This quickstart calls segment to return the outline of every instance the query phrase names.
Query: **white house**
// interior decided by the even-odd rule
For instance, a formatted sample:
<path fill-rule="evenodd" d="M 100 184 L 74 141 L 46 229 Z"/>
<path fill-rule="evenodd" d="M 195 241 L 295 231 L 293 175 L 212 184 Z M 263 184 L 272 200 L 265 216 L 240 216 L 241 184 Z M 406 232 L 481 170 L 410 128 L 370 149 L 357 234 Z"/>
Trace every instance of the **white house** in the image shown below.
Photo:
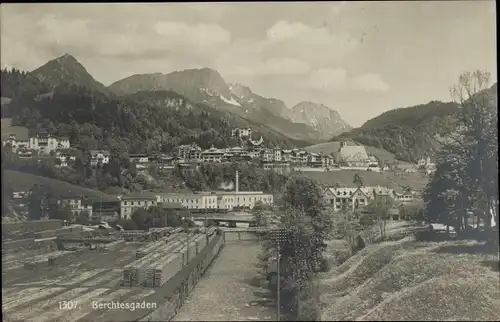
<path fill-rule="evenodd" d="M 61 148 L 66 149 L 70 149 L 70 143 L 68 137 L 62 137 L 58 138 L 47 133 L 41 133 L 37 133 L 34 137 L 30 137 L 29 141 L 30 141 L 29 145 L 29 149 L 38 151 L 41 154 L 50 154 L 50 152 L 54 151 Z"/>
<path fill-rule="evenodd" d="M 339 188 L 331 187 L 325 189 L 324 194 L 325 205 L 332 207 L 335 211 L 339 211 L 343 208 L 351 209 L 351 210 L 366 206 L 373 197 L 370 191 L 370 188 L 345 188 L 341 187 Z"/>
<path fill-rule="evenodd" d="M 250 128 L 236 128 L 232 130 L 232 136 L 235 137 L 251 137 L 252 133 L 252 129 Z"/>
<path fill-rule="evenodd" d="M 101 164 L 105 164 L 109 163 L 110 156 L 110 152 L 106 150 L 91 150 L 90 152 L 91 158 L 90 162 L 93 167 L 99 163 Z"/>
<path fill-rule="evenodd" d="M 74 155 L 74 151 L 70 149 L 57 149 L 56 152 L 56 157 L 59 161 L 60 162 L 59 167 L 68 167 L 69 163 L 73 162 L 76 160 L 76 156 Z"/>

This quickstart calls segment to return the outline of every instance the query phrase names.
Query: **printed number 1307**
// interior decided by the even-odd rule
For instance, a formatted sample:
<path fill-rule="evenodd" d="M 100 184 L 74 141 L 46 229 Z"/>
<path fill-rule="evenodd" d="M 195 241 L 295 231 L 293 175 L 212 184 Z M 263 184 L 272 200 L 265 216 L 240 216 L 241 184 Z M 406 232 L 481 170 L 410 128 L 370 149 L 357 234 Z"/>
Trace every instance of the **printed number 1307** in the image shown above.
<path fill-rule="evenodd" d="M 76 301 L 59 301 L 59 309 L 62 310 L 71 310 L 78 309 L 79 307 L 79 303 Z"/>

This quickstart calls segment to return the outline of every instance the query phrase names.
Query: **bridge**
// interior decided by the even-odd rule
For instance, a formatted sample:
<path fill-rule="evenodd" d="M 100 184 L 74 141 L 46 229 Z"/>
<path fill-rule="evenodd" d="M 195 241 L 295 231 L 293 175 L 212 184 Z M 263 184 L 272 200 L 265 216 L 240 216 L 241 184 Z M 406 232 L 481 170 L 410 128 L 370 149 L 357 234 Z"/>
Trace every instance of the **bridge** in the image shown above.
<path fill-rule="evenodd" d="M 209 221 L 211 223 L 215 222 L 217 224 L 223 222 L 228 223 L 230 227 L 236 227 L 236 223 L 246 223 L 250 224 L 256 222 L 255 216 L 251 215 L 245 215 L 223 214 L 192 214 L 183 217 L 195 221 L 205 221 L 206 225 L 209 225 Z"/>

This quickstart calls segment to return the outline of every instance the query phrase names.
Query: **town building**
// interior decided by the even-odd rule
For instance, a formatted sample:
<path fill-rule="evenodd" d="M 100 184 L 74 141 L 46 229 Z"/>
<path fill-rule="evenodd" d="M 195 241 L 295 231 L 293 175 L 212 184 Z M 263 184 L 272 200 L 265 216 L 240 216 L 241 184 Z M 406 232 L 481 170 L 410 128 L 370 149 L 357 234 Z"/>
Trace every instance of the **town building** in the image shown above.
<path fill-rule="evenodd" d="M 107 222 L 111 222 L 115 221 L 120 218 L 121 210 L 121 201 L 95 201 L 92 206 L 92 211 L 90 217 L 92 221 Z"/>
<path fill-rule="evenodd" d="M 216 192 L 218 209 L 223 209 L 232 210 L 235 208 L 240 208 L 253 209 L 256 203 L 260 201 L 265 204 L 269 205 L 273 204 L 273 195 L 269 194 L 265 194 L 261 191 L 236 191 L 232 192 Z"/>
<path fill-rule="evenodd" d="M 308 158 L 308 154 L 306 151 L 297 149 L 293 149 L 290 155 L 290 162 L 294 165 L 299 166 L 303 166 L 307 165 Z"/>
<path fill-rule="evenodd" d="M 81 213 L 85 211 L 86 212 L 91 216 L 92 212 L 92 202 L 88 201 L 85 197 L 75 197 L 71 196 L 65 197 L 64 196 L 59 198 L 58 203 L 60 205 L 69 209 L 75 217 L 79 215 Z"/>
<path fill-rule="evenodd" d="M 3 146 L 7 146 L 11 147 L 12 152 L 17 153 L 21 151 L 28 151 L 30 148 L 30 141 L 28 137 L 24 137 L 16 136 L 16 134 L 10 134 L 8 139 L 4 141 L 3 142 Z"/>
<path fill-rule="evenodd" d="M 292 158 L 292 150 L 282 150 L 281 153 L 282 157 L 282 161 L 287 162 L 291 162 Z"/>
<path fill-rule="evenodd" d="M 403 204 L 408 204 L 412 202 L 416 199 L 417 199 L 417 195 L 418 195 L 416 191 L 407 189 L 403 189 L 405 190 L 394 191 L 395 199 L 399 203 L 405 205 Z"/>
<path fill-rule="evenodd" d="M 349 145 L 345 142 L 341 142 L 340 147 L 337 153 L 337 162 L 342 165 L 350 167 L 368 167 L 370 163 L 369 157 L 364 146 L 353 146 Z"/>
<path fill-rule="evenodd" d="M 250 138 L 252 134 L 252 129 L 250 128 L 236 128 L 232 130 L 232 135 L 233 137 L 244 138 Z"/>
<path fill-rule="evenodd" d="M 347 209 L 352 210 L 360 208 L 366 206 L 372 198 L 372 196 L 370 192 L 370 188 L 348 188 L 340 187 L 338 188 L 333 187 L 329 188 L 326 188 L 324 192 L 324 198 L 326 206 L 332 207 L 335 211 L 339 211 L 343 209 Z"/>
<path fill-rule="evenodd" d="M 225 152 L 224 150 L 218 149 L 213 146 L 211 148 L 202 152 L 201 153 L 201 158 L 203 162 L 210 162 L 219 163 L 223 162 L 224 158 Z"/>
<path fill-rule="evenodd" d="M 392 189 L 387 187 L 379 186 L 379 185 L 373 188 L 372 187 L 373 195 L 374 199 L 378 199 L 383 201 L 384 202 L 388 202 L 393 201 L 397 199 L 396 196 L 394 189 Z"/>
<path fill-rule="evenodd" d="M 254 152 L 258 154 L 260 154 L 262 150 L 266 149 L 265 148 L 263 143 L 264 143 L 263 137 L 261 136 L 259 140 L 256 141 L 249 139 L 247 144 L 248 146 L 248 151 L 250 152 Z"/>
<path fill-rule="evenodd" d="M 179 203 L 187 209 L 209 210 L 212 209 L 214 210 L 219 209 L 232 210 L 235 208 L 240 208 L 253 209 L 256 203 L 260 201 L 265 204 L 272 204 L 274 200 L 272 194 L 266 194 L 261 191 L 239 191 L 239 175 L 236 171 L 236 176 L 235 191 L 208 191 L 192 193 L 165 193 L 157 195 L 157 202 L 166 203 Z"/>
<path fill-rule="evenodd" d="M 16 134 L 10 134 L 8 139 L 2 142 L 4 146 L 10 146 L 14 153 L 21 154 L 25 157 L 33 156 L 33 150 L 38 154 L 49 154 L 57 149 L 70 149 L 70 143 L 68 137 L 56 137 L 47 133 L 41 132 L 34 135 L 36 136 L 28 137 L 16 136 Z"/>
<path fill-rule="evenodd" d="M 315 153 L 310 153 L 306 155 L 307 159 L 307 164 L 309 167 L 318 168 L 323 167 L 322 157 L 319 154 Z"/>
<path fill-rule="evenodd" d="M 372 155 L 368 157 L 368 166 L 371 167 L 378 167 L 380 166 L 378 161 L 376 157 Z"/>
<path fill-rule="evenodd" d="M 172 203 L 176 203 L 181 204 L 184 208 L 189 209 L 217 209 L 217 195 L 198 193 L 164 193 L 157 195 L 157 202 L 166 203 L 164 204 Z"/>
<path fill-rule="evenodd" d="M 177 146 L 176 153 L 177 157 L 184 162 L 198 162 L 201 158 L 202 150 L 197 144 L 193 143 L 194 144 L 186 145 L 182 145 L 178 147 Z"/>
<path fill-rule="evenodd" d="M 120 218 L 125 219 L 130 219 L 134 211 L 141 208 L 146 209 L 157 204 L 157 197 L 143 194 L 135 195 L 121 196 L 120 199 Z"/>
<path fill-rule="evenodd" d="M 105 164 L 109 163 L 110 157 L 110 152 L 106 150 L 91 150 L 90 153 L 90 163 L 92 166 L 96 166 L 98 164 Z"/>
<path fill-rule="evenodd" d="M 371 202 L 379 200 L 397 205 L 402 205 L 410 203 L 417 198 L 417 192 L 410 189 L 404 189 L 399 192 L 391 188 L 380 186 L 373 187 L 362 187 L 356 188 L 334 187 L 326 188 L 324 191 L 324 197 L 325 205 L 332 207 L 337 211 L 347 207 L 348 209 L 353 210 L 366 206 Z"/>
<path fill-rule="evenodd" d="M 138 164 L 144 164 L 149 163 L 149 155 L 147 154 L 130 154 L 129 157 L 130 162 Z"/>
<path fill-rule="evenodd" d="M 263 149 L 261 152 L 261 160 L 263 163 L 267 163 L 274 162 L 275 160 L 276 155 L 274 149 Z"/>
<path fill-rule="evenodd" d="M 418 168 L 423 169 L 429 174 L 434 172 L 436 169 L 436 163 L 432 162 L 430 157 L 424 158 L 422 157 L 418 162 Z"/>
<path fill-rule="evenodd" d="M 62 197 L 58 200 L 58 204 L 62 206 L 63 207 L 67 207 L 75 216 L 79 214 L 82 210 L 82 198 L 80 197 Z"/>
<path fill-rule="evenodd" d="M 329 168 L 335 166 L 335 164 L 333 156 L 329 155 L 322 155 L 321 158 L 322 167 L 325 168 Z"/>
<path fill-rule="evenodd" d="M 68 167 L 71 163 L 76 161 L 76 158 L 75 151 L 71 149 L 57 149 L 55 153 L 56 158 L 59 160 L 59 164 L 56 166 L 61 167 Z"/>
<path fill-rule="evenodd" d="M 29 149 L 37 151 L 40 154 L 49 154 L 57 149 L 61 148 L 70 149 L 70 143 L 68 137 L 56 137 L 50 134 L 43 132 L 39 132 L 34 136 L 29 138 L 30 143 L 29 144 Z"/>

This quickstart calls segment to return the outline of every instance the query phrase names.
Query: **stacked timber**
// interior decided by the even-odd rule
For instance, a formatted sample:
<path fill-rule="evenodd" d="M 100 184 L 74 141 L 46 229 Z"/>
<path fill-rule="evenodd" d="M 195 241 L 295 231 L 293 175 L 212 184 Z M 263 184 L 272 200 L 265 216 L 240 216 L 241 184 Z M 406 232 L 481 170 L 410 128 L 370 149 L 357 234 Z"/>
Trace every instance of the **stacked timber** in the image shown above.
<path fill-rule="evenodd" d="M 105 245 L 104 248 L 105 250 L 109 250 L 113 251 L 116 250 L 121 247 L 124 246 L 125 242 L 123 239 L 122 240 L 118 240 L 116 241 Z"/>
<path fill-rule="evenodd" d="M 158 263 L 153 269 L 154 273 L 153 274 L 153 278 L 147 282 L 147 286 L 151 285 L 156 288 L 160 287 L 179 271 L 182 267 L 182 259 L 177 253 L 172 253 L 167 256 L 164 260 Z"/>
<path fill-rule="evenodd" d="M 169 229 L 168 233 L 171 234 L 176 234 L 181 233 L 185 230 L 182 228 L 177 228 L 169 227 Z"/>
<path fill-rule="evenodd" d="M 136 251 L 136 259 L 139 259 L 150 253 L 163 246 L 166 244 L 172 243 L 176 241 L 180 240 L 181 236 L 177 235 L 172 235 L 174 236 L 165 237 L 160 240 L 142 248 Z"/>
<path fill-rule="evenodd" d="M 186 245 L 185 245 L 180 249 L 173 252 L 178 255 L 181 261 L 181 267 L 183 267 L 187 264 L 188 260 L 187 257 L 188 249 Z"/>
<path fill-rule="evenodd" d="M 145 261 L 146 262 L 152 261 L 162 255 L 161 253 L 153 253 L 155 254 L 150 254 L 125 266 L 123 270 L 123 284 L 126 286 L 133 286 L 140 285 L 141 281 L 145 278 L 142 276 L 144 272 L 141 269 Z"/>
<path fill-rule="evenodd" d="M 37 239 L 53 237 L 57 236 L 57 231 L 55 230 L 44 230 L 46 231 L 42 231 L 34 233 L 34 238 Z"/>
<path fill-rule="evenodd" d="M 198 254 L 204 249 L 207 244 L 207 239 L 205 235 L 203 234 L 198 236 L 197 236 L 195 240 L 196 250 L 196 254 Z"/>
<path fill-rule="evenodd" d="M 169 254 L 173 250 L 174 250 L 182 245 L 182 241 L 178 241 L 168 244 L 159 242 L 157 247 L 153 249 L 153 251 L 147 254 L 143 257 L 135 261 L 130 264 L 125 266 L 123 270 L 123 283 L 125 286 L 144 285 L 144 284 L 153 286 L 153 282 L 148 280 L 153 280 L 154 272 L 149 267 Z"/>
<path fill-rule="evenodd" d="M 55 251 L 50 253 L 39 255 L 37 255 L 33 257 L 28 261 L 24 262 L 24 267 L 30 269 L 43 265 L 44 266 L 48 264 L 51 265 L 59 258 L 63 258 L 62 257 L 71 255 L 73 253 L 70 251 Z"/>
<path fill-rule="evenodd" d="M 179 259 L 177 262 L 178 266 L 164 266 L 168 263 L 167 259 L 175 255 L 175 251 L 183 247 L 183 241 L 176 241 L 176 242 L 163 246 L 163 248 L 157 250 L 162 253 L 162 257 L 157 261 L 149 264 L 149 266 L 144 268 L 146 278 L 142 284 L 147 287 L 157 287 L 154 285 L 162 285 L 165 280 L 165 269 L 174 275 L 179 269 L 180 263 Z M 173 273 L 170 271 L 174 270 Z"/>

